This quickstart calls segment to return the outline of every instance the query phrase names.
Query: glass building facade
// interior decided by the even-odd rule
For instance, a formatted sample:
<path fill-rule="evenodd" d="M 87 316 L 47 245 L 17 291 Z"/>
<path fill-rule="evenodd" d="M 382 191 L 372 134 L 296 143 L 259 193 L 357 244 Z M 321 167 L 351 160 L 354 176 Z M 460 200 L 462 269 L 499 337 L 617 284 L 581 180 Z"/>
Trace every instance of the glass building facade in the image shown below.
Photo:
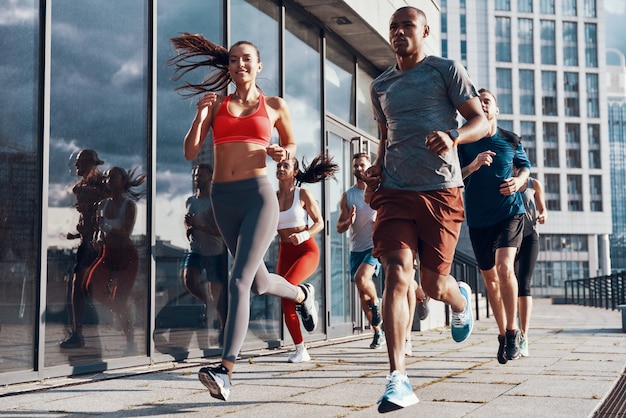
<path fill-rule="evenodd" d="M 348 236 L 335 233 L 341 193 L 352 184 L 351 156 L 356 151 L 375 152 L 377 132 L 369 104 L 369 83 L 382 71 L 381 58 L 394 60 L 382 35 L 373 32 L 375 41 L 367 46 L 384 50 L 371 60 L 357 50 L 364 46 L 337 35 L 298 2 L 266 0 L 120 0 L 102 1 L 88 0 L 57 2 L 28 0 L 0 2 L 0 82 L 4 86 L 0 101 L 0 207 L 2 235 L 0 254 L 0 383 L 4 384 L 196 357 L 220 355 L 216 306 L 205 306 L 190 296 L 182 282 L 182 259 L 188 245 L 183 224 L 186 198 L 192 194 L 192 164 L 212 162 L 212 147 L 208 143 L 194 162 L 184 160 L 181 143 L 193 117 L 196 102 L 177 95 L 171 69 L 164 65 L 173 52 L 169 39 L 183 32 L 198 33 L 224 46 L 245 38 L 259 46 L 264 69 L 257 83 L 265 94 L 284 96 L 291 110 L 299 157 L 307 161 L 326 150 L 342 168 L 336 179 L 309 186 L 321 206 L 327 229 L 316 237 L 322 254 L 318 271 L 308 280 L 315 285 L 323 324 L 309 339 L 335 338 L 361 332 L 364 326 L 349 279 Z M 75 315 L 72 292 L 80 240 L 75 238 L 81 226 L 78 153 L 85 148 L 96 151 L 102 171 L 117 166 L 147 175 L 131 238 L 138 255 L 137 272 L 128 288 L 128 308 L 132 346 L 125 336 L 128 330 L 114 311 L 89 297 L 82 316 L 84 347 L 60 348 Z M 269 296 L 252 296 L 250 328 L 243 349 L 273 347 L 282 344 L 284 336 L 279 299 Z M 265 256 L 269 270 L 275 269 L 278 248 L 275 242 Z M 113 282 L 106 295 L 114 300 L 117 287 Z M 272 162 L 268 161 L 268 176 L 275 178 Z M 206 75 L 197 70 L 196 82 Z M 342 1 L 334 5 L 350 11 Z"/>

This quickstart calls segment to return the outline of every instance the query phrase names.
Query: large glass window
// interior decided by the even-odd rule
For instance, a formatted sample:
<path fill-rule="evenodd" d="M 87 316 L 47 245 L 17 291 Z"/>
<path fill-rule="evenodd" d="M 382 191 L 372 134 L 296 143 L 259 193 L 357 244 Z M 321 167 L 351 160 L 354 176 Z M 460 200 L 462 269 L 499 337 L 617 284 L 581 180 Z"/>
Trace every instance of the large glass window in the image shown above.
<path fill-rule="evenodd" d="M 353 56 L 350 52 L 346 50 L 333 40 L 329 38 L 327 44 L 327 54 L 325 62 L 325 70 L 326 102 L 327 110 L 333 114 L 350 123 L 355 123 L 354 100 L 354 84 L 355 68 Z"/>
<path fill-rule="evenodd" d="M 533 1 L 531 0 L 518 0 L 517 4 L 518 6 L 518 10 L 519 12 L 528 13 L 532 13 L 533 9 L 532 5 Z"/>
<path fill-rule="evenodd" d="M 495 10 L 504 11 L 509 11 L 511 10 L 510 5 L 510 0 L 496 0 L 495 3 Z"/>
<path fill-rule="evenodd" d="M 587 116 L 591 118 L 597 118 L 600 116 L 599 107 L 599 87 L 598 74 L 594 73 L 590 73 L 586 75 L 586 82 L 587 86 L 586 90 L 587 94 Z"/>
<path fill-rule="evenodd" d="M 553 65 L 556 64 L 555 37 L 555 21 L 551 20 L 540 20 L 541 34 L 541 64 L 549 64 Z"/>
<path fill-rule="evenodd" d="M 557 116 L 557 100 L 556 77 L 556 72 L 552 71 L 542 71 L 541 75 L 542 77 L 542 111 L 543 115 L 553 116 Z"/>
<path fill-rule="evenodd" d="M 533 63 L 534 59 L 533 54 L 534 54 L 533 33 L 534 33 L 533 26 L 533 19 L 518 19 L 518 59 L 520 63 Z"/>
<path fill-rule="evenodd" d="M 561 211 L 560 194 L 560 174 L 545 174 L 544 188 L 545 192 L 546 206 L 549 211 Z"/>
<path fill-rule="evenodd" d="M 512 89 L 511 70 L 506 68 L 497 68 L 496 71 L 497 91 L 498 105 L 501 114 L 513 114 L 512 103 Z"/>
<path fill-rule="evenodd" d="M 534 70 L 519 70 L 519 80 L 520 102 L 520 114 L 533 115 L 535 114 L 535 105 L 534 82 Z"/>
<path fill-rule="evenodd" d="M 577 0 L 562 0 L 562 11 L 564 16 L 577 16 Z"/>
<path fill-rule="evenodd" d="M 510 18 L 504 17 L 496 17 L 496 61 L 501 62 L 511 62 L 511 29 Z"/>
<path fill-rule="evenodd" d="M 230 14 L 231 18 L 230 27 L 232 43 L 241 40 L 252 40 L 259 47 L 263 66 L 262 72 L 257 78 L 257 83 L 266 95 L 277 95 L 282 93 L 280 88 L 279 47 L 279 28 L 280 9 L 273 0 L 230 0 L 231 6 Z M 266 342 L 271 345 L 276 343 L 282 338 L 282 320 L 280 299 L 269 295 L 253 295 L 250 304 L 250 320 L 249 331 L 246 337 L 246 343 Z M 270 272 L 275 272 L 278 259 L 278 241 L 276 240 L 267 251 L 264 260 Z M 268 175 L 270 179 L 275 180 L 275 163 L 267 157 Z M 272 141 L 277 143 L 279 138 L 275 129 Z M 304 144 L 298 150 L 298 156 L 302 156 Z M 304 135 L 309 141 L 314 132 Z M 292 118 L 294 129 L 297 124 Z M 292 88 L 289 94 L 294 94 Z M 287 102 L 291 110 L 291 103 Z M 297 110 L 298 115 L 302 110 Z"/>
<path fill-rule="evenodd" d="M 569 123 L 565 125 L 566 141 L 566 163 L 568 168 L 582 168 L 581 155 L 580 125 Z"/>
<path fill-rule="evenodd" d="M 297 142 L 299 160 L 308 163 L 322 151 L 321 146 L 322 142 L 321 85 L 322 81 L 319 31 L 314 27 L 302 22 L 307 22 L 305 18 L 297 14 L 286 15 L 285 54 L 289 59 L 285 60 L 285 99 L 290 106 L 294 132 Z M 318 290 L 317 299 L 324 302 L 324 265 L 322 261 L 327 257 L 323 243 L 324 234 L 319 233 L 315 238 L 320 249 L 320 262 L 315 273 L 307 279 Z M 325 210 L 325 204 L 322 195 L 322 183 L 302 185 L 313 194 L 319 205 L 325 219 L 329 219 L 330 215 Z M 316 333 L 323 333 L 325 329 L 323 325 L 318 327 Z M 322 313 L 324 308 L 320 306 Z"/>
<path fill-rule="evenodd" d="M 585 17 L 595 17 L 597 16 L 596 5 L 596 0 L 584 0 L 584 5 Z"/>
<path fill-rule="evenodd" d="M 603 210 L 602 199 L 602 177 L 598 175 L 589 175 L 590 199 L 590 207 L 591 211 L 596 212 L 600 212 Z"/>
<path fill-rule="evenodd" d="M 146 338 L 149 289 L 149 241 L 147 237 L 147 200 L 145 196 L 136 202 L 136 216 L 128 216 L 135 204 L 113 200 L 99 207 L 97 202 L 108 197 L 119 198 L 110 194 L 116 176 L 105 186 L 102 172 L 116 166 L 124 170 L 136 169 L 136 174 L 149 174 L 147 151 L 150 143 L 149 70 L 147 63 L 149 38 L 147 2 L 81 0 L 52 3 L 50 87 L 50 122 L 48 222 L 43 228 L 48 237 L 48 267 L 46 305 L 45 367 L 71 363 L 74 367 L 101 362 L 107 358 L 146 355 Z M 97 225 L 109 225 L 107 218 L 115 225 L 130 221 L 131 229 L 124 232 L 111 225 L 113 232 Z M 143 183 L 136 190 L 145 192 L 147 183 Z M 99 254 L 104 258 L 92 265 Z M 64 339 L 71 329 L 70 339 Z"/>
<path fill-rule="evenodd" d="M 525 151 L 528 157 L 532 167 L 536 167 L 537 163 L 537 159 L 536 130 L 536 126 L 535 122 L 529 121 L 520 121 L 520 134 L 522 138 L 522 143 Z"/>
<path fill-rule="evenodd" d="M 19 2 L 3 2 L 0 6 L 0 56 L 0 83 L 3 87 L 0 97 L 0 188 L 3 197 L 0 202 L 0 313 L 2 332 L 0 343 L 0 368 L 5 372 L 33 369 L 35 356 L 35 329 L 39 320 L 36 314 L 39 288 L 40 258 L 41 181 L 42 177 L 40 159 L 42 154 L 40 132 L 40 72 L 41 64 L 38 58 L 42 47 L 39 43 L 39 1 L 27 0 Z M 55 282 L 63 295 L 65 287 L 64 267 L 60 267 L 59 276 Z M 63 266 L 72 258 L 68 251 L 58 250 L 60 262 Z M 64 310 L 65 299 L 61 298 L 60 312 Z"/>
<path fill-rule="evenodd" d="M 597 34 L 597 25 L 592 23 L 585 23 L 585 62 L 587 67 L 598 67 Z"/>
<path fill-rule="evenodd" d="M 578 66 L 578 50 L 577 27 L 577 22 L 563 22 L 563 59 L 564 65 L 569 66 Z"/>
<path fill-rule="evenodd" d="M 543 125 L 544 159 L 544 167 L 559 167 L 559 157 L 558 134 L 558 123 L 546 122 Z"/>
<path fill-rule="evenodd" d="M 601 168 L 601 158 L 600 135 L 600 125 L 596 124 L 589 124 L 587 129 L 588 135 L 589 157 L 589 168 Z"/>
<path fill-rule="evenodd" d="M 555 0 L 540 0 L 540 13 L 543 14 L 555 14 Z"/>
<path fill-rule="evenodd" d="M 564 108 L 566 116 L 580 116 L 579 83 L 579 77 L 578 73 L 568 72 L 564 72 Z"/>
<path fill-rule="evenodd" d="M 374 137 L 378 137 L 378 125 L 373 116 L 370 94 L 370 85 L 374 78 L 363 66 L 359 66 L 357 74 L 357 89 L 356 93 L 357 105 L 357 127 L 367 133 Z"/>
<path fill-rule="evenodd" d="M 568 202 L 568 211 L 583 211 L 582 188 L 582 175 L 567 175 Z"/>
<path fill-rule="evenodd" d="M 192 167 L 196 164 L 213 164 L 213 148 L 210 133 L 195 161 L 189 162 L 183 157 L 182 142 L 195 114 L 195 104 L 200 97 L 186 99 L 173 90 L 182 83 L 171 81 L 172 68 L 163 65 L 173 54 L 170 38 L 179 36 L 180 32 L 201 33 L 206 38 L 225 47 L 222 37 L 222 19 L 221 0 L 186 1 L 183 8 L 178 0 L 160 0 L 157 9 L 157 72 L 156 193 L 153 207 L 156 244 L 153 249 L 155 264 L 154 278 L 156 287 L 155 304 L 156 320 L 154 336 L 155 347 L 158 352 L 168 354 L 176 358 L 187 356 L 190 350 L 214 347 L 217 351 L 220 325 L 218 302 L 224 295 L 223 283 L 227 277 L 221 277 L 222 283 L 216 280 L 211 284 L 211 299 L 205 296 L 206 301 L 193 296 L 185 287 L 183 267 L 184 253 L 190 249 L 184 222 L 187 200 L 195 191 L 192 179 Z M 186 80 L 199 83 L 206 74 L 201 68 L 185 76 Z M 206 283 L 206 271 L 199 274 L 201 282 Z"/>

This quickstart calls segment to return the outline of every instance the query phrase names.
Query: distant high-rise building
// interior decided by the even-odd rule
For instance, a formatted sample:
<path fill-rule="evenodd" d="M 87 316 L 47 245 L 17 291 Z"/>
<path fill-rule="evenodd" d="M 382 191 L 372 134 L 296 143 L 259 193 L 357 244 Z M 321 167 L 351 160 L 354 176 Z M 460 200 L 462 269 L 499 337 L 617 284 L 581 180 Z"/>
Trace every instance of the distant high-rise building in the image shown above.
<path fill-rule="evenodd" d="M 540 227 L 540 252 L 533 284 L 537 287 L 562 287 L 564 280 L 610 274 L 611 194 L 607 92 L 600 86 L 605 86 L 606 69 L 603 25 L 604 11 L 602 0 L 532 0 L 477 2 L 462 0 L 441 0 L 441 39 L 443 55 L 464 63 L 478 88 L 484 87 L 496 93 L 500 112 L 498 125 L 521 134 L 524 147 L 533 165 L 531 175 L 543 182 L 549 213 L 548 222 Z"/>
<path fill-rule="evenodd" d="M 610 148 L 611 185 L 612 191 L 611 203 L 613 228 L 610 236 L 611 258 L 611 266 L 613 270 L 619 271 L 626 270 L 626 60 L 623 54 L 616 50 L 607 50 L 607 53 L 617 55 L 620 65 L 608 65 L 607 70 L 609 78 L 607 83 L 608 115 L 608 125 Z"/>

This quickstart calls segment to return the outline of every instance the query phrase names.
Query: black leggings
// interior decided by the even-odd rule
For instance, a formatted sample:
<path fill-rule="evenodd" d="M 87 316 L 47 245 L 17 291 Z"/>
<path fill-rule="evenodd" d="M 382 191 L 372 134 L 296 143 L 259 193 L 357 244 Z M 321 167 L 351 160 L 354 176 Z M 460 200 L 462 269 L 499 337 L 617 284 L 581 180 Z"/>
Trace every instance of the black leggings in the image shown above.
<path fill-rule="evenodd" d="M 276 234 L 279 212 L 278 200 L 275 191 L 266 176 L 238 181 L 212 184 L 211 198 L 217 224 L 226 244 L 234 258 L 229 284 L 229 296 L 228 313 L 224 333 L 224 343 L 222 359 L 234 362 L 244 342 L 249 325 L 250 305 L 250 291 L 259 294 L 269 294 L 288 299 L 295 300 L 298 295 L 298 288 L 290 283 L 281 276 L 269 273 L 263 260 L 265 254 Z"/>
<path fill-rule="evenodd" d="M 515 263 L 515 269 L 518 282 L 518 297 L 531 296 L 531 286 L 539 249 L 539 237 L 536 231 L 524 237 L 517 255 Z"/>

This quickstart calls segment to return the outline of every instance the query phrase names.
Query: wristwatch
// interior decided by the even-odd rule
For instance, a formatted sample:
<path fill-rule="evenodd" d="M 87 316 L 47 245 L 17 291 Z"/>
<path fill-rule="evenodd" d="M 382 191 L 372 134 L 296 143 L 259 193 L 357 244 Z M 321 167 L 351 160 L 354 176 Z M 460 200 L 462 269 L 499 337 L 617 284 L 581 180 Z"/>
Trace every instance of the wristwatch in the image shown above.
<path fill-rule="evenodd" d="M 452 140 L 453 142 L 453 147 L 457 145 L 458 139 L 460 134 L 459 133 L 457 129 L 453 129 L 446 131 L 446 132 Z"/>

